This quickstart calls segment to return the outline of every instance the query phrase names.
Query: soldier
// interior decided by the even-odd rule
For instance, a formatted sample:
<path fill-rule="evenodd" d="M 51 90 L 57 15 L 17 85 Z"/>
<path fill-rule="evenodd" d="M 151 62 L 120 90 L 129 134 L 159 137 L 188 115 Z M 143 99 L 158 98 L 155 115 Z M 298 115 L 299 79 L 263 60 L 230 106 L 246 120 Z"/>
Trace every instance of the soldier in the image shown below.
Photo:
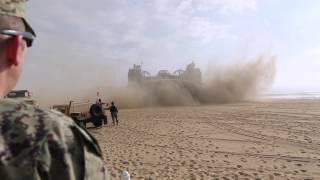
<path fill-rule="evenodd" d="M 118 115 L 118 110 L 116 106 L 115 107 L 114 102 L 111 102 L 111 106 L 106 109 L 109 109 L 111 114 L 113 125 L 115 125 L 115 119 L 116 121 L 116 125 L 118 125 L 118 118 L 117 113 Z"/>
<path fill-rule="evenodd" d="M 100 108 L 102 112 L 102 114 L 101 118 L 103 119 L 103 122 L 106 126 L 107 124 L 107 116 L 106 116 L 104 107 L 105 103 L 102 102 L 100 98 L 99 98 L 96 103 Z"/>
<path fill-rule="evenodd" d="M 71 119 L 58 112 L 52 111 L 46 111 L 24 103 L 2 98 L 16 85 L 22 71 L 26 52 L 31 45 L 36 35 L 24 18 L 24 10 L 25 0 L 0 0 L 0 102 L 0 180 L 41 180 L 39 179 L 51 180 L 57 179 L 62 180 L 80 180 L 84 179 L 97 180 L 109 179 L 103 163 L 101 151 L 95 139 L 87 132 L 74 123 Z"/>

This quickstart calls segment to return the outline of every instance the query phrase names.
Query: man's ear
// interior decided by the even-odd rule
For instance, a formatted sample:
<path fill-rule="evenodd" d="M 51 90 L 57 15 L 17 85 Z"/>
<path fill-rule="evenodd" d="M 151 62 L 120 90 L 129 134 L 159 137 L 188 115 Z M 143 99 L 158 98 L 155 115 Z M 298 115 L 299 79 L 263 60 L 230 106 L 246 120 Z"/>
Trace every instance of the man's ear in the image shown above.
<path fill-rule="evenodd" d="M 21 44 L 23 40 L 21 36 L 14 36 L 8 39 L 8 41 L 6 51 L 6 57 L 8 61 L 9 65 L 13 65 L 15 66 L 19 65 L 21 57 L 20 59 L 20 55 L 21 49 L 20 43 Z"/>

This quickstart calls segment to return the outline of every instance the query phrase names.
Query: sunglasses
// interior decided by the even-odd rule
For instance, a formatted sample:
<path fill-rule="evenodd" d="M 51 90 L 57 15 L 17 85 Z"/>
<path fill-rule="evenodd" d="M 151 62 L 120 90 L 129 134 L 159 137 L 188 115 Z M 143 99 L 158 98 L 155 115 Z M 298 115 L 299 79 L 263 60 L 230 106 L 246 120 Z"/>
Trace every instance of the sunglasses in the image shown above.
<path fill-rule="evenodd" d="M 32 33 L 28 32 L 24 32 L 13 30 L 0 30 L 0 34 L 4 35 L 13 36 L 22 36 L 23 40 L 25 40 L 27 45 L 27 47 L 31 47 L 34 39 L 35 39 L 35 37 Z"/>

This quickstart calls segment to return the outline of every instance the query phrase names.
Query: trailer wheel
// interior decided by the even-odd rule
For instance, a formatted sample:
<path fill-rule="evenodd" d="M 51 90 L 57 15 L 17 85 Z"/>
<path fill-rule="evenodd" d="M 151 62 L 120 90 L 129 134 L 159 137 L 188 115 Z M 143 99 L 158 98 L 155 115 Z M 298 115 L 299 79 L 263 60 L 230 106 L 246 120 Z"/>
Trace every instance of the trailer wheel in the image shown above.
<path fill-rule="evenodd" d="M 95 125 L 93 126 L 98 127 L 102 126 L 103 119 L 104 115 L 102 109 L 99 105 L 96 104 L 92 104 L 90 108 L 91 122 Z"/>
<path fill-rule="evenodd" d="M 102 109 L 99 105 L 95 104 L 92 104 L 90 108 L 90 115 L 93 117 L 102 117 L 100 116 L 104 114 L 103 113 Z"/>

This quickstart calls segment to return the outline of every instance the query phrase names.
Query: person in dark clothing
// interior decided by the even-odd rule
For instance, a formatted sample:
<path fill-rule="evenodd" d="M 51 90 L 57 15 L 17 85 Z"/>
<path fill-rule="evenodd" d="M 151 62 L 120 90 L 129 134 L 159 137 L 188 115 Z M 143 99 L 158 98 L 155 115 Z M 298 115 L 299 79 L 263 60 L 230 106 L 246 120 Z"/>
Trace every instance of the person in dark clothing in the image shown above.
<path fill-rule="evenodd" d="M 111 102 L 111 106 L 108 108 L 110 111 L 112 119 L 113 125 L 115 125 L 115 121 L 116 121 L 116 125 L 118 125 L 118 116 L 117 118 L 118 110 L 117 108 L 114 104 L 114 102 Z"/>
<path fill-rule="evenodd" d="M 102 112 L 102 114 L 101 118 L 102 118 L 105 125 L 107 125 L 107 117 L 105 113 L 103 105 L 106 103 L 102 103 L 101 99 L 98 99 L 96 102 L 96 103 L 100 108 Z"/>

